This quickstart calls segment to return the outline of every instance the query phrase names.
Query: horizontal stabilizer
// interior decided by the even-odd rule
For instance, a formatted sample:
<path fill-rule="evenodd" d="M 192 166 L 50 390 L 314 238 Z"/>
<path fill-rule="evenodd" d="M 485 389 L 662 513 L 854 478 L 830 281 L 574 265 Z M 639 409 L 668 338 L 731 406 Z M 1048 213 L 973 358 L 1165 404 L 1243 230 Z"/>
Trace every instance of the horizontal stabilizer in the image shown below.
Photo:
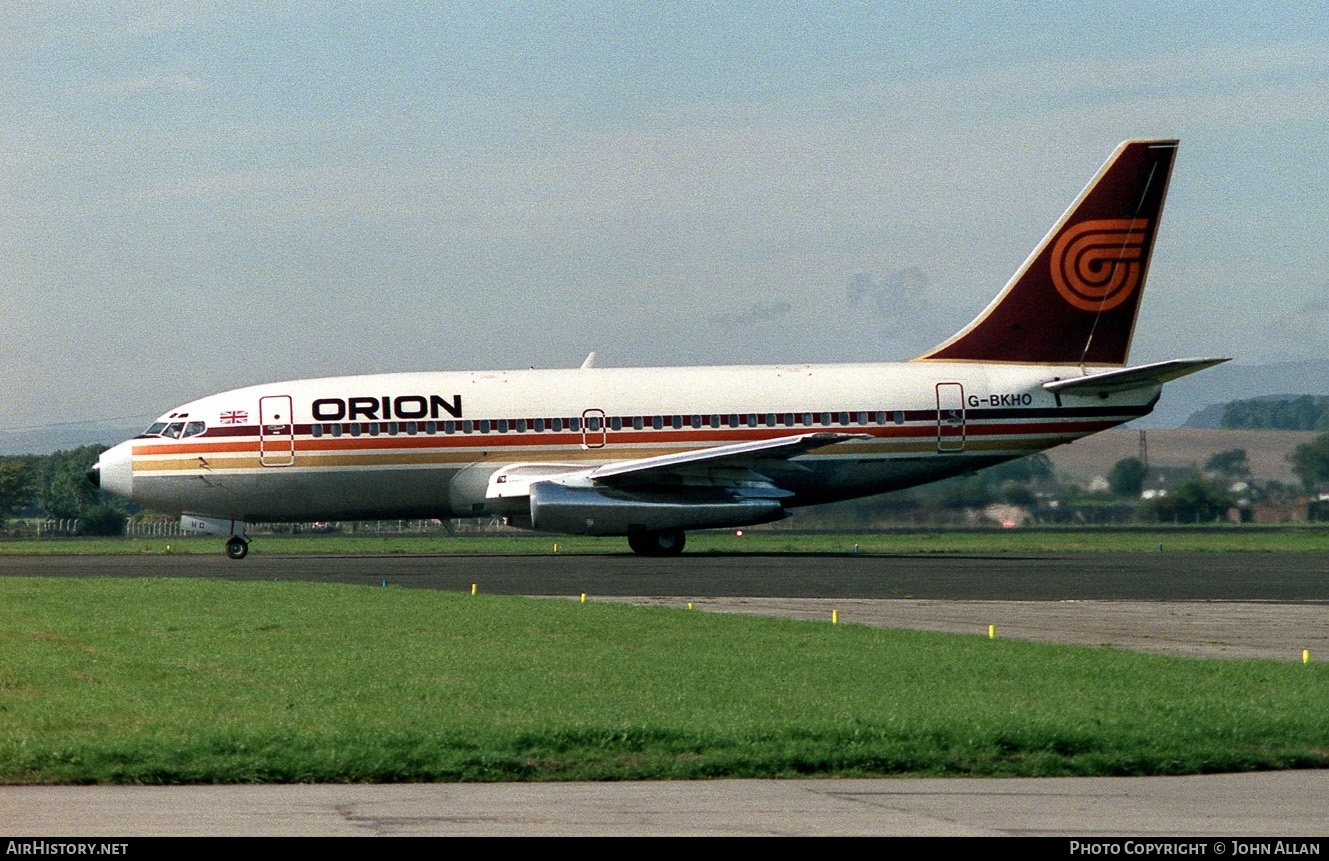
<path fill-rule="evenodd" d="M 1230 360 L 1226 358 L 1193 358 L 1167 361 L 1084 376 L 1045 382 L 1043 388 L 1057 395 L 1098 396 L 1119 392 L 1160 386 L 1165 383 L 1217 365 Z"/>

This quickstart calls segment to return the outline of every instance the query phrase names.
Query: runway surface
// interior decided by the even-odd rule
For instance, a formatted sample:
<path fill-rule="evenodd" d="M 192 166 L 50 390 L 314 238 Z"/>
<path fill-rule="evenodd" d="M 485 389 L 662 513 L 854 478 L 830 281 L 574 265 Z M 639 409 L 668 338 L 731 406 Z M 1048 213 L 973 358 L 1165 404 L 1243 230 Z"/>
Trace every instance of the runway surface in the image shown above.
<path fill-rule="evenodd" d="M 467 591 L 474 585 L 485 593 L 571 597 L 682 605 L 723 612 L 755 612 L 824 620 L 836 608 L 844 622 L 981 633 L 993 623 L 1001 636 L 1134 648 L 1176 654 L 1297 660 L 1302 648 L 1329 655 L 1329 554 L 1085 553 L 1019 556 L 691 555 L 665 560 L 625 556 L 265 556 L 257 552 L 239 563 L 219 556 L 0 556 L 0 576 L 113 577 L 197 577 L 236 580 L 293 580 Z M 0 787 L 0 830 L 9 835 L 436 835 L 594 834 L 837 835 L 1293 836 L 1326 834 L 1329 822 L 1322 800 L 1329 791 L 1329 771 L 1172 778 L 835 780 L 393 786 L 128 787 Z"/>
<path fill-rule="evenodd" d="M 219 554 L 212 556 L 0 556 L 0 576 L 121 577 L 202 577 L 235 580 L 300 580 L 467 591 L 473 586 L 492 594 L 657 596 L 1048 601 L 1084 600 L 1329 602 L 1329 553 L 1152 553 L 1033 555 L 686 555 L 673 559 L 645 559 L 627 555 L 456 556 L 267 556 L 257 553 L 237 562 Z"/>

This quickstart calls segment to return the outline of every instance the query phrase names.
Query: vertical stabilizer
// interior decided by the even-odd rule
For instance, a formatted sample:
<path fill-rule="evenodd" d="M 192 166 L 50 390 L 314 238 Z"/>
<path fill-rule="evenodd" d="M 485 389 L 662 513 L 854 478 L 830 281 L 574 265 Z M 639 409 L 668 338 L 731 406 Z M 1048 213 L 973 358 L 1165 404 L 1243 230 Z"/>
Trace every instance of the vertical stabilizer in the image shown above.
<path fill-rule="evenodd" d="M 1178 141 L 1174 140 L 1135 140 L 1123 142 L 991 304 L 966 328 L 918 360 L 941 360 L 1121 366 L 1126 361 Z"/>

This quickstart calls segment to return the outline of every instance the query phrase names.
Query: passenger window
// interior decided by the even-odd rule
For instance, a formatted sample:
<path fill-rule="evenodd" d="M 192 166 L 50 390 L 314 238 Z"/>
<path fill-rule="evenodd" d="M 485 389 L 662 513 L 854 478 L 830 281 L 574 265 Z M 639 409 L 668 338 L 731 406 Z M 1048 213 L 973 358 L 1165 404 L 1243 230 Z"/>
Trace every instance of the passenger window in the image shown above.
<path fill-rule="evenodd" d="M 802 417 L 802 424 L 805 426 L 813 426 L 813 417 L 811 413 L 804 413 Z"/>
<path fill-rule="evenodd" d="M 897 425 L 903 425 L 905 422 L 905 415 L 903 411 L 898 410 L 894 412 L 894 423 Z"/>
<path fill-rule="evenodd" d="M 323 436 L 324 432 L 324 426 L 317 424 L 311 426 L 311 435 L 316 438 Z"/>
<path fill-rule="evenodd" d="M 756 414 L 749 414 L 747 417 L 747 423 L 749 427 L 758 427 L 758 418 Z"/>
<path fill-rule="evenodd" d="M 702 417 L 699 415 L 692 415 L 690 424 L 692 428 L 697 429 L 701 428 L 703 423 Z"/>
<path fill-rule="evenodd" d="M 465 420 L 462 425 L 463 433 L 468 434 L 473 433 L 474 429 L 474 424 L 472 420 Z"/>
<path fill-rule="evenodd" d="M 783 423 L 785 426 L 792 427 L 794 426 L 796 422 L 793 414 L 784 414 L 783 419 Z"/>
<path fill-rule="evenodd" d="M 634 416 L 632 420 L 632 426 L 634 430 L 643 430 L 643 420 L 641 416 Z"/>
<path fill-rule="evenodd" d="M 491 428 L 490 425 L 490 420 L 480 420 L 479 425 L 479 433 L 485 434 L 489 433 Z"/>
<path fill-rule="evenodd" d="M 497 420 L 497 431 L 500 433 L 504 433 L 508 432 L 509 426 L 508 420 Z"/>
<path fill-rule="evenodd" d="M 581 419 L 577 417 L 573 417 L 568 420 L 568 427 L 570 431 L 576 432 L 581 430 Z"/>
<path fill-rule="evenodd" d="M 877 411 L 875 418 L 876 424 L 880 425 L 884 425 L 886 422 L 886 413 L 883 411 Z"/>
<path fill-rule="evenodd" d="M 446 420 L 443 426 L 445 434 L 453 434 L 456 432 L 457 426 L 456 422 L 451 420 Z"/>
<path fill-rule="evenodd" d="M 534 421 L 534 430 L 537 432 L 543 432 L 545 429 L 545 420 L 542 418 L 535 418 Z"/>
<path fill-rule="evenodd" d="M 378 436 L 380 432 L 380 428 L 378 422 L 372 422 L 368 424 L 368 432 L 370 436 Z"/>
<path fill-rule="evenodd" d="M 425 433 L 428 435 L 436 435 L 438 428 L 437 421 L 428 421 L 425 426 Z"/>
<path fill-rule="evenodd" d="M 558 432 L 562 431 L 563 426 L 563 422 L 561 418 L 552 418 L 551 421 L 551 430 Z"/>
<path fill-rule="evenodd" d="M 671 417 L 671 425 L 675 430 L 683 428 L 683 416 L 676 415 Z"/>
<path fill-rule="evenodd" d="M 418 426 L 416 422 L 412 421 L 407 423 L 406 422 L 405 431 L 408 435 L 416 435 L 418 431 Z"/>
<path fill-rule="evenodd" d="M 399 430 L 398 422 L 394 421 L 386 423 L 386 431 L 388 435 L 394 436 L 398 434 Z"/>
<path fill-rule="evenodd" d="M 850 424 L 850 414 L 846 412 L 839 413 L 839 425 L 846 426 Z"/>
<path fill-rule="evenodd" d="M 360 437 L 364 431 L 364 426 L 360 423 L 351 423 L 349 427 L 352 437 Z"/>
<path fill-rule="evenodd" d="M 659 416 L 653 416 L 651 420 L 652 428 L 656 430 L 659 430 L 663 428 L 663 417 Z"/>
<path fill-rule="evenodd" d="M 612 416 L 609 420 L 611 429 L 615 431 L 621 431 L 623 426 L 623 418 L 619 416 Z"/>
<path fill-rule="evenodd" d="M 338 437 L 342 436 L 343 430 L 343 426 L 340 424 L 334 424 L 330 426 L 331 435 L 334 437 Z"/>
<path fill-rule="evenodd" d="M 867 413 L 862 411 L 860 411 L 857 416 L 857 424 L 865 424 L 868 422 Z"/>
<path fill-rule="evenodd" d="M 598 416 L 588 416 L 586 420 L 587 424 L 587 431 L 598 432 L 601 428 L 601 418 Z"/>
<path fill-rule="evenodd" d="M 516 420 L 516 426 L 515 428 L 518 433 L 527 431 L 527 420 L 523 418 Z"/>

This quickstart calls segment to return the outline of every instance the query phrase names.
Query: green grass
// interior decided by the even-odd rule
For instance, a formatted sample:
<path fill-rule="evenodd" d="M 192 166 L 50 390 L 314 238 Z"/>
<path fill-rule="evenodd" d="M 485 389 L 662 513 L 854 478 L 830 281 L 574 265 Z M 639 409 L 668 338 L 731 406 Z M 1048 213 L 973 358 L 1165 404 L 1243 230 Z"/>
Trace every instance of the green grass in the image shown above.
<path fill-rule="evenodd" d="M 1172 774 L 1329 765 L 1329 666 L 1168 658 L 1126 652 L 652 608 L 322 584 L 152 580 L 54 580 L 13 578 L 0 582 L 0 782 L 115 783 L 699 778 L 729 776 L 936 774 L 973 775 Z"/>
<path fill-rule="evenodd" d="M 1323 552 L 1329 550 L 1329 526 L 1272 527 L 1250 526 L 1218 526 L 1193 528 L 1044 529 L 792 534 L 775 531 L 748 530 L 740 537 L 731 532 L 689 532 L 687 553 L 853 553 L 885 554 L 974 553 L 1157 552 L 1161 545 L 1166 552 Z M 251 543 L 252 554 L 290 554 L 546 554 L 554 552 L 573 554 L 629 553 L 625 539 L 525 534 L 480 536 L 343 534 L 339 535 L 257 535 Z M 220 554 L 223 540 L 217 536 L 182 538 L 96 538 L 0 541 L 0 554 L 57 555 L 90 554 Z"/>

